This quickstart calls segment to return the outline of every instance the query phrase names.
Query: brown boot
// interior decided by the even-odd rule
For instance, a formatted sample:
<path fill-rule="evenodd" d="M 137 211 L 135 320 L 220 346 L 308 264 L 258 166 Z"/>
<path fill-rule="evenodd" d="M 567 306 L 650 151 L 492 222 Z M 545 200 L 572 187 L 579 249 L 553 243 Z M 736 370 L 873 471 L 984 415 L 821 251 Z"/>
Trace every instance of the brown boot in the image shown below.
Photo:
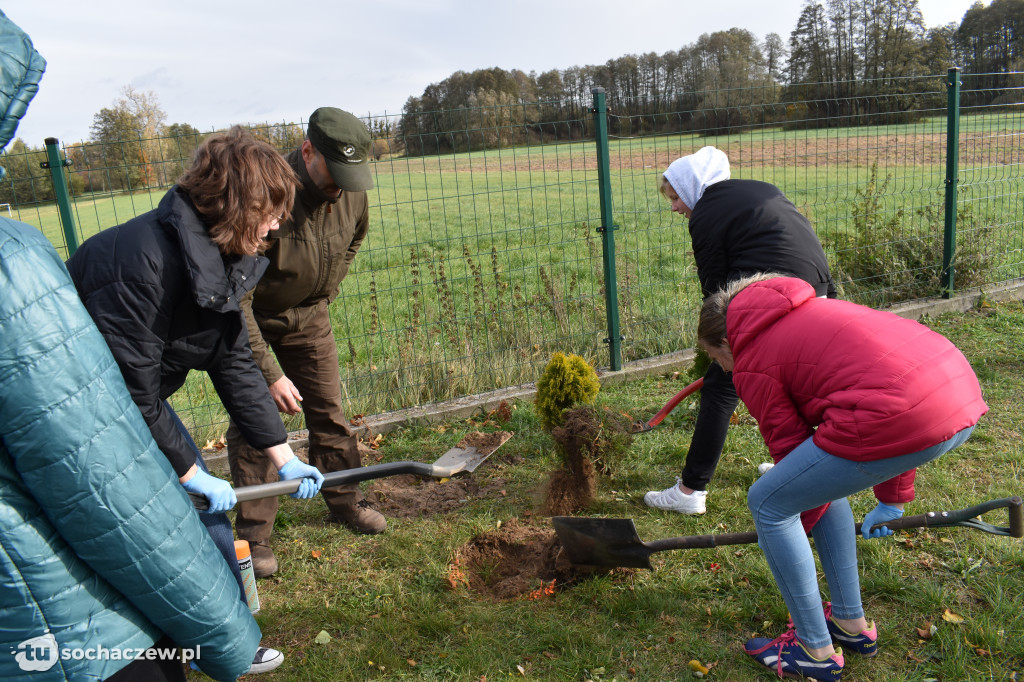
<path fill-rule="evenodd" d="M 278 570 L 278 562 L 274 553 L 268 544 L 260 542 L 251 542 L 251 547 L 252 567 L 256 578 L 263 578 L 268 577 L 273 574 Z"/>
<path fill-rule="evenodd" d="M 353 505 L 340 506 L 333 509 L 329 517 L 330 521 L 341 523 L 347 526 L 357 533 L 364 534 L 378 534 L 384 531 L 387 525 L 386 519 L 382 514 L 371 508 L 368 502 L 364 499 Z"/>

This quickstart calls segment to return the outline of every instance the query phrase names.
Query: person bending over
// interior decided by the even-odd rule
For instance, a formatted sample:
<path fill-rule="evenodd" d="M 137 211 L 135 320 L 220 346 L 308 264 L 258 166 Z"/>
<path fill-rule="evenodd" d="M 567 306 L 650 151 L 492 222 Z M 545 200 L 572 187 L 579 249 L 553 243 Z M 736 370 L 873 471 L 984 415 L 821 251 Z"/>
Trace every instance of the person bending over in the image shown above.
<path fill-rule="evenodd" d="M 731 281 L 760 272 L 779 272 L 805 280 L 813 287 L 816 295 L 835 298 L 837 293 L 823 249 L 810 223 L 776 186 L 760 181 L 731 179 L 729 162 L 725 153 L 710 145 L 672 162 L 662 177 L 660 191 L 671 203 L 671 210 L 686 217 L 703 296 L 707 297 Z M 719 365 L 711 363 L 705 373 L 698 414 L 681 475 L 669 489 L 647 492 L 643 499 L 648 506 L 688 514 L 703 514 L 706 510 L 707 489 L 722 454 L 730 419 L 739 401 L 732 381 Z"/>
<path fill-rule="evenodd" d="M 883 523 L 902 516 L 905 504 L 913 500 L 916 469 L 964 443 L 987 408 L 976 376 L 966 358 L 949 340 L 918 322 L 849 302 L 818 298 L 813 287 L 799 279 L 761 274 L 733 282 L 704 301 L 700 316 L 697 338 L 713 360 L 732 377 L 738 394 L 754 418 L 776 464 L 752 485 L 747 495 L 759 542 L 795 626 L 776 638 L 754 638 L 746 643 L 745 652 L 783 677 L 803 676 L 818 680 L 839 680 L 846 661 L 833 642 L 864 656 L 875 656 L 879 639 L 875 623 L 867 623 L 861 601 L 854 518 L 846 496 L 872 487 L 878 503 L 861 524 L 865 538 L 893 534 Z M 822 604 L 808 532 L 812 533 L 831 599 Z"/>

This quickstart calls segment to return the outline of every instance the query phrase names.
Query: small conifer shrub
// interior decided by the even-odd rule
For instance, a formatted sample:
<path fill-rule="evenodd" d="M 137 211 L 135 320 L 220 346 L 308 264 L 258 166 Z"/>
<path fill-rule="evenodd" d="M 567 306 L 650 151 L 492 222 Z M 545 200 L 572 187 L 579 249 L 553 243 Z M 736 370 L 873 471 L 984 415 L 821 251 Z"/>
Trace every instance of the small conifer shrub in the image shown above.
<path fill-rule="evenodd" d="M 556 352 L 538 380 L 535 406 L 543 427 L 549 430 L 562 424 L 564 410 L 579 404 L 592 404 L 600 389 L 600 385 L 595 369 L 581 357 L 574 354 L 566 355 L 560 352 Z"/>

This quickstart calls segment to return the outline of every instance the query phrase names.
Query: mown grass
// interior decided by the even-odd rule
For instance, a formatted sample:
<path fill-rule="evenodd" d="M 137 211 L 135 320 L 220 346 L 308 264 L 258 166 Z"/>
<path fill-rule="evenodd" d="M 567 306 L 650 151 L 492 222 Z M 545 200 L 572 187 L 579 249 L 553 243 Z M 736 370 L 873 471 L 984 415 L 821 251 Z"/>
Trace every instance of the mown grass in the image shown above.
<path fill-rule="evenodd" d="M 542 431 L 529 403 L 517 403 L 510 423 L 484 426 L 485 415 L 440 425 L 413 427 L 387 434 L 378 453 L 384 460 L 434 460 L 469 430 L 512 430 L 516 435 L 472 476 L 495 491 L 450 513 L 390 520 L 386 533 L 368 538 L 325 524 L 323 503 L 283 498 L 272 543 L 282 564 L 279 574 L 259 582 L 264 643 L 285 650 L 287 662 L 267 680 L 648 680 L 693 679 L 687 664 L 692 658 L 712 667 L 710 680 L 769 680 L 775 677 L 749 661 L 739 648 L 748 636 L 780 633 L 787 613 L 757 545 L 653 554 L 654 571 L 624 571 L 593 577 L 544 599 L 496 601 L 463 588 L 451 590 L 446 579 L 458 547 L 511 518 L 549 528 L 538 503 L 547 474 L 559 465 L 550 437 Z M 849 655 L 844 679 L 874 682 L 916 680 L 1014 680 L 1024 675 L 1024 619 L 1020 608 L 1024 585 L 1022 541 L 955 528 L 904 532 L 892 538 L 858 542 L 865 605 L 881 632 L 880 655 L 868 661 Z M 1024 304 L 1014 302 L 924 321 L 956 343 L 975 366 L 990 408 L 969 443 L 918 472 L 917 496 L 908 513 L 959 508 L 1024 492 L 1024 359 L 1018 337 L 1024 325 Z M 633 518 L 643 539 L 752 529 L 744 497 L 767 453 L 752 419 L 741 409 L 730 432 L 704 517 L 687 517 L 647 509 L 640 500 L 644 491 L 666 487 L 680 469 L 695 415 L 695 402 L 689 398 L 652 432 L 637 438 L 610 478 L 601 478 L 596 503 L 583 514 Z M 689 380 L 683 376 L 645 379 L 603 387 L 598 403 L 643 419 L 652 415 Z M 858 519 L 874 506 L 869 492 L 851 498 Z M 918 635 L 930 622 L 938 629 L 929 641 Z M 321 630 L 333 637 L 326 645 L 313 642 Z M 1004 511 L 984 519 L 1005 526 Z M 942 618 L 947 610 L 963 622 Z"/>

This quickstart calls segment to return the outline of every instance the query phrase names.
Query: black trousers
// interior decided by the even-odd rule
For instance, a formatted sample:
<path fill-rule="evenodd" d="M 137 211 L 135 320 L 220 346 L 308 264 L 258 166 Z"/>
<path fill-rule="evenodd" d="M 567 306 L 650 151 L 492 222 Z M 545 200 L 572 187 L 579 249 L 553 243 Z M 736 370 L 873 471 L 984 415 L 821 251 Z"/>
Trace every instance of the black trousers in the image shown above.
<path fill-rule="evenodd" d="M 681 477 L 683 485 L 694 490 L 705 490 L 715 471 L 723 449 L 731 417 L 737 406 L 739 401 L 730 373 L 725 372 L 718 363 L 712 361 L 705 374 L 697 419 Z"/>

